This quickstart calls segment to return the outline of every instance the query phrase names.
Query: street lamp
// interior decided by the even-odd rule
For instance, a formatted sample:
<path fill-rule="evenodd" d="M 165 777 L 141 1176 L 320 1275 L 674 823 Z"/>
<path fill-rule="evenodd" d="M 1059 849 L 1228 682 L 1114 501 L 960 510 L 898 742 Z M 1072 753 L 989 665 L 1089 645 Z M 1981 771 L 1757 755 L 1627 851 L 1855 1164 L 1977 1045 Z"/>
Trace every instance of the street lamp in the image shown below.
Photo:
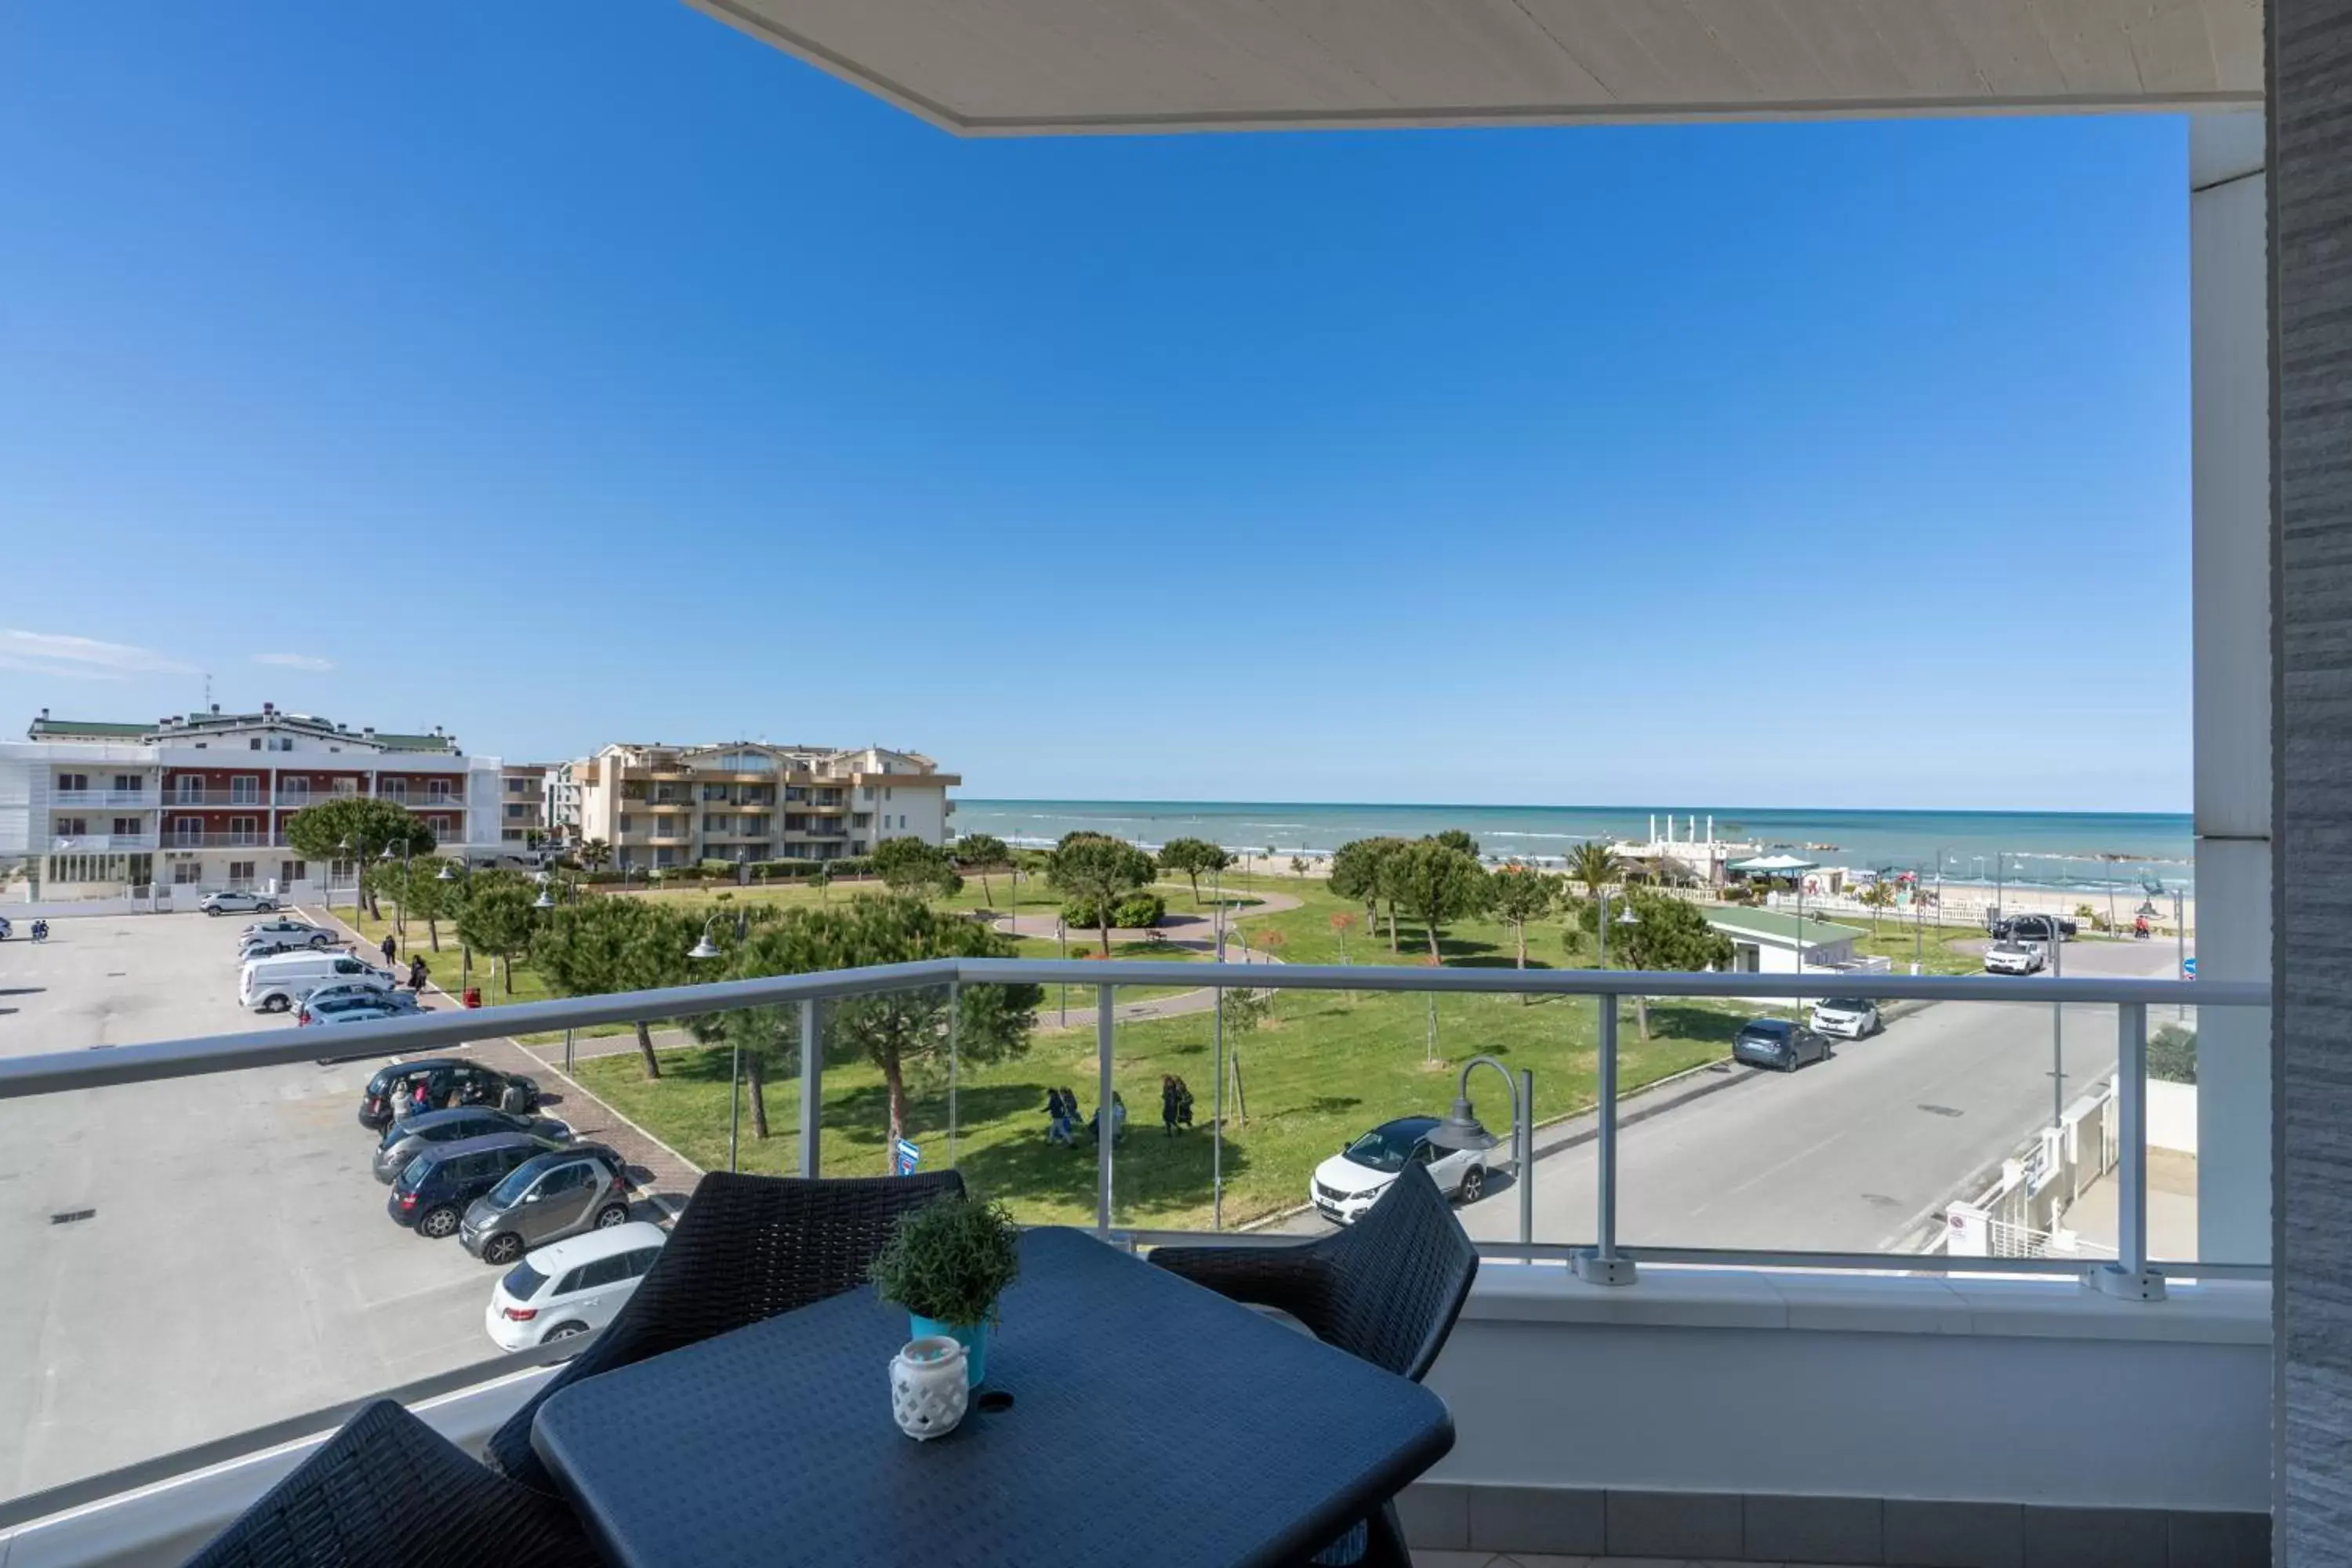
<path fill-rule="evenodd" d="M 1457 1093 L 1451 1111 L 1427 1136 L 1428 1142 L 1440 1150 L 1485 1152 L 1500 1142 L 1476 1118 L 1467 1087 L 1472 1071 L 1482 1064 L 1502 1073 L 1512 1100 L 1511 1140 L 1519 1202 L 1519 1239 L 1522 1245 L 1532 1243 L 1532 1071 L 1525 1070 L 1516 1079 L 1507 1067 L 1493 1056 L 1480 1055 L 1465 1061 L 1457 1079 Z"/>
<path fill-rule="evenodd" d="M 687 955 L 690 960 L 703 961 L 718 959 L 724 956 L 723 950 L 711 941 L 710 931 L 712 924 L 722 917 L 717 913 L 707 919 L 701 934 L 697 942 Z"/>
<path fill-rule="evenodd" d="M 1597 923 L 1599 955 L 1599 967 L 1605 970 L 1608 966 L 1608 942 L 1609 927 L 1612 922 L 1609 912 L 1610 894 L 1605 883 L 1598 892 L 1599 916 Z M 1621 911 L 1613 923 L 1629 928 L 1638 925 L 1640 921 L 1629 893 L 1623 900 Z"/>

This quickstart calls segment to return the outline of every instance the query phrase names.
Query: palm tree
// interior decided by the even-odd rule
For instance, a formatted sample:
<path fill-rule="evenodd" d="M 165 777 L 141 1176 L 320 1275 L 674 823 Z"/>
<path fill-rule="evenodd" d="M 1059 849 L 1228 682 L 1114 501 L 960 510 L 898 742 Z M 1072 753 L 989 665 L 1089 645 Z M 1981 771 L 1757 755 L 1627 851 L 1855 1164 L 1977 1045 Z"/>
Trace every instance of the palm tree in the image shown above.
<path fill-rule="evenodd" d="M 1583 885 L 1588 898 L 1598 899 L 1603 888 L 1621 879 L 1622 868 L 1613 849 L 1604 842 L 1594 840 L 1580 844 L 1567 861 L 1567 875 Z"/>
<path fill-rule="evenodd" d="M 592 872 L 602 868 L 612 858 L 612 849 L 608 842 L 601 838 L 587 839 L 578 847 L 577 856 L 582 864 Z"/>

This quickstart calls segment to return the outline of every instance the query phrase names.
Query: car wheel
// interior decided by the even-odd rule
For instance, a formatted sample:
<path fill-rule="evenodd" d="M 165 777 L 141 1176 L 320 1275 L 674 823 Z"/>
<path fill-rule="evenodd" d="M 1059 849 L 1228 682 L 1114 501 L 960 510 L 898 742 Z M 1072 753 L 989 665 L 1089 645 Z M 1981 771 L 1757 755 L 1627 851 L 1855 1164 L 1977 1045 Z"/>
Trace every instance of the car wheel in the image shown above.
<path fill-rule="evenodd" d="M 491 1237 L 484 1244 L 481 1255 L 486 1263 L 501 1266 L 511 1264 L 519 1258 L 524 1249 L 521 1238 L 511 1233 L 501 1233 Z"/>
<path fill-rule="evenodd" d="M 325 932 L 320 932 L 310 940 L 309 945 L 314 949 L 322 949 L 330 945 L 332 940 L 330 934 Z"/>
<path fill-rule="evenodd" d="M 213 918 L 218 918 L 224 911 L 217 906 L 205 910 L 207 916 Z"/>
<path fill-rule="evenodd" d="M 454 1234 L 458 1227 L 460 1216 L 453 1207 L 442 1205 L 427 1211 L 419 1220 L 416 1227 L 419 1234 L 430 1238 L 443 1238 Z"/>
<path fill-rule="evenodd" d="M 574 1321 L 569 1321 L 556 1325 L 548 1331 L 542 1340 L 542 1343 L 576 1337 L 588 1332 L 586 1325 Z"/>
<path fill-rule="evenodd" d="M 1474 1164 L 1465 1171 L 1459 1184 L 1457 1195 L 1463 1203 L 1475 1203 L 1483 1194 L 1486 1180 L 1486 1171 L 1483 1165 Z"/>
<path fill-rule="evenodd" d="M 597 1212 L 594 1222 L 595 1227 L 600 1229 L 612 1227 L 626 1222 L 629 1216 L 628 1207 L 625 1204 L 615 1203 L 608 1205 Z"/>
<path fill-rule="evenodd" d="M 287 1011 L 290 1005 L 290 999 L 282 994 L 272 995 L 265 999 L 262 1007 L 264 1012 L 274 1014 L 281 1014 Z"/>

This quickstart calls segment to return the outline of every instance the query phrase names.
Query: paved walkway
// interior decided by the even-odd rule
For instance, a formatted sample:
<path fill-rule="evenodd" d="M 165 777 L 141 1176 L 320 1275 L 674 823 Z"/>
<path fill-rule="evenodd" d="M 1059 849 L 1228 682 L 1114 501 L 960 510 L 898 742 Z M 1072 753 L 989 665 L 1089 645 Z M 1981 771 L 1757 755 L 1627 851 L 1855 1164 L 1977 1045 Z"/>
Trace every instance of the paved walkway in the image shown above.
<path fill-rule="evenodd" d="M 1112 927 L 1112 944 L 1149 942 L 1156 933 L 1166 948 L 1213 955 L 1215 944 L 1213 914 L 1180 912 L 1166 916 L 1157 929 Z M 1253 907 L 1234 912 L 1229 920 L 1226 963 L 1244 964 L 1280 963 L 1282 959 L 1243 944 L 1238 922 L 1298 909 L 1303 901 L 1291 894 L 1255 890 L 1244 896 L 1258 900 Z M 1158 1019 L 1214 1010 L 1216 987 L 1203 987 L 1171 996 L 1113 1005 L 1114 1024 Z M 1095 1019 L 1091 1001 L 1066 1011 L 1057 995 L 1039 1013 L 1039 1030 L 1049 1033 L 1091 1027 Z M 1050 913 L 998 918 L 990 923 L 999 933 L 1049 941 L 1056 938 L 1059 916 Z M 1100 941 L 1098 929 L 1071 929 L 1068 935 Z"/>

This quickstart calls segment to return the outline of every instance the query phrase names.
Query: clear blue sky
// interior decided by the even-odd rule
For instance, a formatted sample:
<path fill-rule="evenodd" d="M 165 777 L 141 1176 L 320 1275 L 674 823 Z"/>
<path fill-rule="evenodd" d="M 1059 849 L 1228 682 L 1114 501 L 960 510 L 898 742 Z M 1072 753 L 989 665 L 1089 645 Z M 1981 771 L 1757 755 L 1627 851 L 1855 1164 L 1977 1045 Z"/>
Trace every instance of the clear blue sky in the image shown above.
<path fill-rule="evenodd" d="M 215 695 L 396 729 L 447 724 L 476 752 L 576 755 L 608 739 L 877 741 L 937 754 L 979 795 L 2180 809 L 2189 801 L 2187 260 L 2182 124 L 2140 118 L 960 142 L 667 0 L 580 5 L 46 4 L 0 13 L 0 716 L 161 716 Z"/>

